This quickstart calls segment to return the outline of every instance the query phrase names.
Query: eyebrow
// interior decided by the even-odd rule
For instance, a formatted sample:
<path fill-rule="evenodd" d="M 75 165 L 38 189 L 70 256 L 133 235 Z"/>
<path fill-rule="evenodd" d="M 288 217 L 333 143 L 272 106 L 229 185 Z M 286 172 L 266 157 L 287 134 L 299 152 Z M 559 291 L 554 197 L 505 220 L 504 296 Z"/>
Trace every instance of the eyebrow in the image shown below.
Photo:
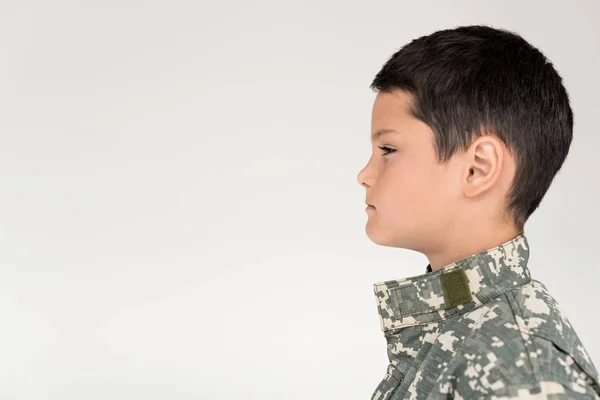
<path fill-rule="evenodd" d="M 371 140 L 373 141 L 376 140 L 382 136 L 382 135 L 392 133 L 399 134 L 401 133 L 392 129 L 381 129 L 377 131 L 371 136 Z"/>

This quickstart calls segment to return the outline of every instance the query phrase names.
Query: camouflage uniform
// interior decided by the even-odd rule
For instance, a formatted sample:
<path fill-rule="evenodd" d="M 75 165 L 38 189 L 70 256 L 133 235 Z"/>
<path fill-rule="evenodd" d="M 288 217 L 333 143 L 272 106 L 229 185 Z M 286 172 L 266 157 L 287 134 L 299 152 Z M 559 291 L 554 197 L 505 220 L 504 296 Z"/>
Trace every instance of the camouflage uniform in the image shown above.
<path fill-rule="evenodd" d="M 381 282 L 373 284 L 382 331 L 386 339 L 389 364 L 384 378 L 374 391 L 371 400 L 424 399 L 600 399 L 600 377 L 593 363 L 563 312 L 542 283 L 531 279 L 527 265 L 529 249 L 526 237 L 522 234 L 496 247 L 448 265 L 434 272 L 428 264 L 426 274 L 404 279 Z"/>

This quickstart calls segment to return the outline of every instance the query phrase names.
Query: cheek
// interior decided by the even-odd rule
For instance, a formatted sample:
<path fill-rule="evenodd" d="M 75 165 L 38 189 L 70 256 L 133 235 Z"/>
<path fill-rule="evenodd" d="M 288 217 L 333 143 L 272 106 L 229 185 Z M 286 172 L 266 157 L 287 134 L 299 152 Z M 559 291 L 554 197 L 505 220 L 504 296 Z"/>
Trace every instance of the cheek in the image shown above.
<path fill-rule="evenodd" d="M 440 166 L 424 162 L 415 162 L 408 166 L 404 167 L 400 165 L 394 171 L 393 177 L 387 183 L 388 194 L 387 198 L 394 202 L 389 204 L 406 216 L 409 217 L 411 213 L 419 214 L 423 213 L 435 218 L 438 212 L 442 212 L 447 204 L 450 193 L 450 179 L 448 174 Z"/>
<path fill-rule="evenodd" d="M 398 162 L 392 166 L 386 172 L 381 189 L 385 192 L 380 194 L 385 202 L 387 209 L 396 210 L 402 213 L 414 209 L 415 206 L 425 200 L 430 192 L 429 188 L 430 182 L 425 171 L 420 166 L 404 162 Z"/>
<path fill-rule="evenodd" d="M 426 195 L 423 201 L 427 212 L 431 218 L 441 223 L 454 214 L 456 210 L 455 205 L 455 192 L 454 181 L 450 174 L 444 169 L 438 166 L 432 172 L 429 176 L 429 180 L 426 188 L 423 189 Z"/>

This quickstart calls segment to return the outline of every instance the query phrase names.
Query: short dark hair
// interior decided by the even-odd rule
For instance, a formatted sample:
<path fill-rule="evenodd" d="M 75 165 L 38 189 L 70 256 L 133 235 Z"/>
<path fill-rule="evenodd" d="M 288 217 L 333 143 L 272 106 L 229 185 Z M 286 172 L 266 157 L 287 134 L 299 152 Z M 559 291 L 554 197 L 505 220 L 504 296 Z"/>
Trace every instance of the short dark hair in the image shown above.
<path fill-rule="evenodd" d="M 541 51 L 513 32 L 481 25 L 474 25 L 442 30 L 413 40 L 392 55 L 375 77 L 370 87 L 376 91 L 390 92 L 398 88 L 412 96 L 411 114 L 432 128 L 439 161 L 444 163 L 461 148 L 466 150 L 474 138 L 485 132 L 493 134 L 505 143 L 515 157 L 516 167 L 514 182 L 508 194 L 506 210 L 520 230 L 541 201 L 567 156 L 572 139 L 573 115 L 567 91 L 562 82 L 562 78 Z"/>

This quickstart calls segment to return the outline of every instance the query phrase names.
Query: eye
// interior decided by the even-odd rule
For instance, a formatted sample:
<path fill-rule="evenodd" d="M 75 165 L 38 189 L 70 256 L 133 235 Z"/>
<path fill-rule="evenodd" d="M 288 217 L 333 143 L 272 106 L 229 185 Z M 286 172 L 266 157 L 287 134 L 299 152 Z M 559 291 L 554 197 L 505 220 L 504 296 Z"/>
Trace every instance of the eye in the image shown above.
<path fill-rule="evenodd" d="M 378 148 L 386 152 L 382 155 L 386 155 L 392 153 L 396 151 L 395 149 L 392 149 L 386 146 L 378 146 Z"/>

